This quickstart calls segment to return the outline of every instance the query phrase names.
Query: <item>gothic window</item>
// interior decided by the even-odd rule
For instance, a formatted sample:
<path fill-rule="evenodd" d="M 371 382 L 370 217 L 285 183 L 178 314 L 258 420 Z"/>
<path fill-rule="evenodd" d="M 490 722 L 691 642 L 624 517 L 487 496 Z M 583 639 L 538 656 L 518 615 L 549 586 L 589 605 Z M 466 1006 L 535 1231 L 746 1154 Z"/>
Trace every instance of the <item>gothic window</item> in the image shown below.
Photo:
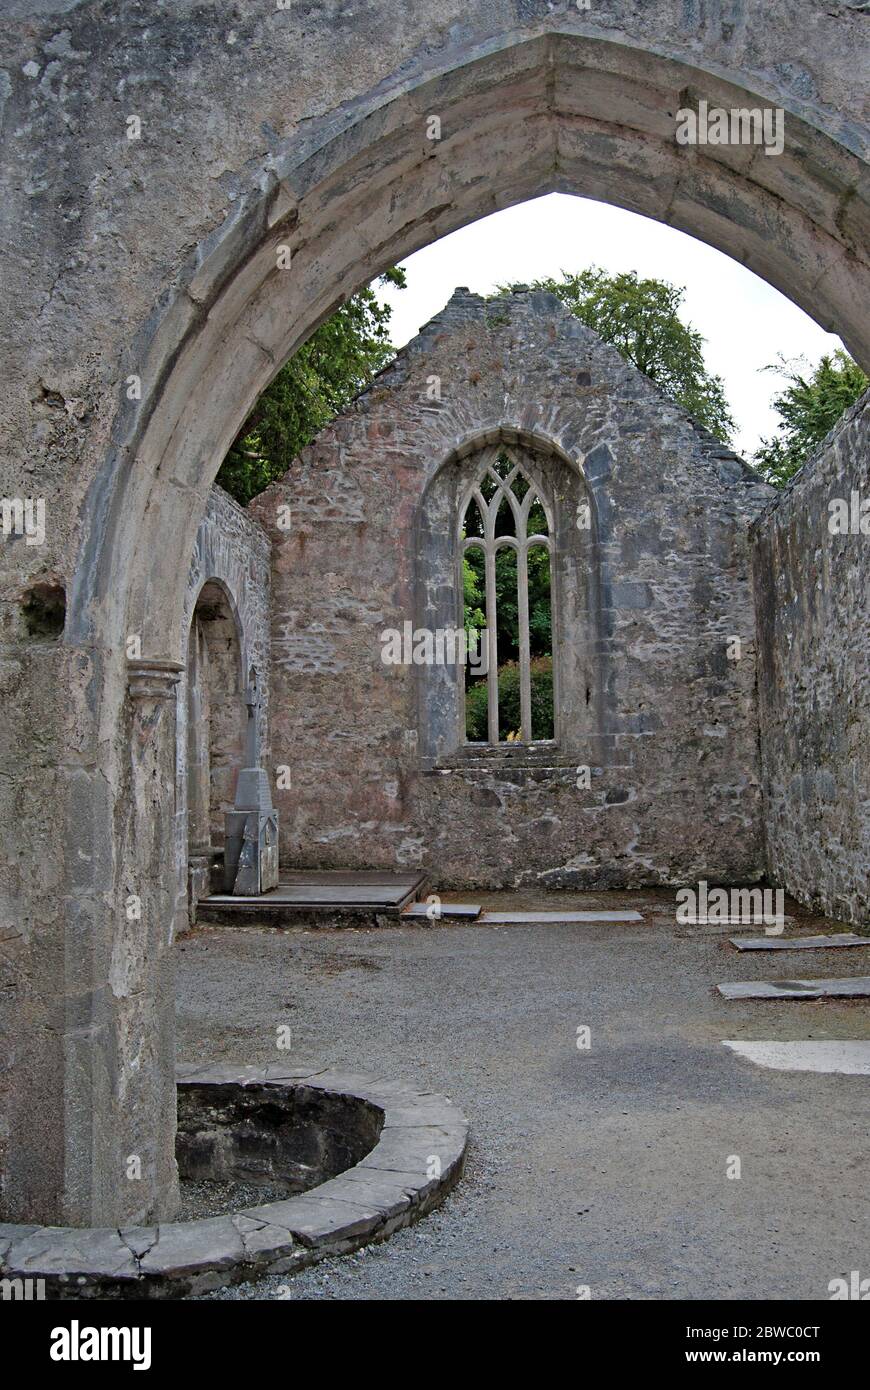
<path fill-rule="evenodd" d="M 523 451 L 498 446 L 481 455 L 460 498 L 458 525 L 459 581 L 463 626 L 478 631 L 487 674 L 480 675 L 480 664 L 468 663 L 465 675 L 465 738 L 469 744 L 482 743 L 492 746 L 553 740 L 555 728 L 552 623 L 552 511 L 526 466 Z"/>

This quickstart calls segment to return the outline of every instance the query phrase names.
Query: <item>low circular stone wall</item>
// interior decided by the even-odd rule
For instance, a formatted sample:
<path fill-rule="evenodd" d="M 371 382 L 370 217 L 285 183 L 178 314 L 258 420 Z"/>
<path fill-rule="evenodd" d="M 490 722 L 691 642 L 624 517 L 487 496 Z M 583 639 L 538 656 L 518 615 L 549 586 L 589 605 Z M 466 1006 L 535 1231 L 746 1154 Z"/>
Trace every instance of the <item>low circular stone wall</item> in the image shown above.
<path fill-rule="evenodd" d="M 460 1110 L 445 1097 L 370 1076 L 271 1064 L 267 1067 L 181 1066 L 178 1070 L 180 1167 L 188 1176 L 287 1183 L 294 1195 L 230 1214 L 121 1230 L 0 1224 L 0 1278 L 44 1281 L 47 1298 L 181 1297 L 275 1273 L 290 1273 L 331 1255 L 349 1252 L 407 1225 L 438 1205 L 463 1173 L 469 1125 Z"/>
<path fill-rule="evenodd" d="M 249 1194 L 261 1185 L 286 1197 L 306 1191 L 342 1174 L 362 1161 L 379 1142 L 385 1111 L 360 1095 L 304 1085 L 280 1086 L 250 1082 L 244 1084 L 188 1081 L 178 1087 L 176 1154 L 182 1191 L 196 1185 L 213 1185 L 223 1192 L 229 1185 Z M 185 1216 L 215 1214 L 210 1212 L 184 1212 Z M 252 1196 L 237 1205 L 249 1206 Z"/>

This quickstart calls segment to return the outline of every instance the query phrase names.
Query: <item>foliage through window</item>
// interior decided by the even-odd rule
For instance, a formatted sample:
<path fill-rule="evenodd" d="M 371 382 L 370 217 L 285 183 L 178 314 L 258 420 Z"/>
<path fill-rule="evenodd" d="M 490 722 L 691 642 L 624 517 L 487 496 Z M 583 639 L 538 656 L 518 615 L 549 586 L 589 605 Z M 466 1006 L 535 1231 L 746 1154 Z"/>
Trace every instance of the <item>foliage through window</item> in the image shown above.
<path fill-rule="evenodd" d="M 487 675 L 479 679 L 471 667 L 466 668 L 465 699 L 465 734 L 468 742 L 495 745 L 553 740 L 555 729 L 552 650 L 551 527 L 547 509 L 536 485 L 510 448 L 488 449 L 460 501 L 459 529 L 464 627 L 476 630 L 486 645 Z"/>

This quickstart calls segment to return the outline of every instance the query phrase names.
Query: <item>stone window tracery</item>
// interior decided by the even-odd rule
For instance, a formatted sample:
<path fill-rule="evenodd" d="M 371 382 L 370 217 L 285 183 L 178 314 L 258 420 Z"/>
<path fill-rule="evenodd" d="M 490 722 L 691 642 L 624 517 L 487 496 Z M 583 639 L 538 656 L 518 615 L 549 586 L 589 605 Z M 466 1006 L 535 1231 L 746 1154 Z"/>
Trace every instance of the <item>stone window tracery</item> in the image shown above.
<path fill-rule="evenodd" d="M 524 451 L 503 445 L 489 448 L 470 461 L 471 476 L 460 496 L 458 522 L 459 589 L 463 626 L 481 631 L 486 659 L 486 677 L 476 677 L 473 665 L 466 668 L 464 722 L 466 742 L 493 746 L 554 740 L 555 732 L 552 625 L 552 512 Z"/>

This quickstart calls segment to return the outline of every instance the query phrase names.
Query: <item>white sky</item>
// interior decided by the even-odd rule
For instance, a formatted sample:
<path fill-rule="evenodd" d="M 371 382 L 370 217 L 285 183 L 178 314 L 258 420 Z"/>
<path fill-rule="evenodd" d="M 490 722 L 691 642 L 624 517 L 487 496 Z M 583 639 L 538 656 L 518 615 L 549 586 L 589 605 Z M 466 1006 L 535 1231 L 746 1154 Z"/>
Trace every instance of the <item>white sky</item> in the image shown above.
<path fill-rule="evenodd" d="M 391 337 L 400 348 L 444 306 L 456 286 L 463 285 L 478 293 L 491 293 L 499 283 L 523 282 L 598 265 L 611 272 L 635 270 L 643 277 L 656 277 L 686 288 L 681 316 L 704 336 L 707 368 L 723 378 L 736 429 L 736 449 L 750 459 L 760 438 L 774 433 L 778 418 L 769 401 L 782 382 L 778 374 L 760 371 L 782 353 L 789 358 L 804 357 L 811 366 L 841 344 L 837 336 L 826 333 L 786 297 L 730 258 L 690 236 L 636 214 L 601 203 L 562 194 L 552 194 L 494 214 L 452 234 L 411 256 L 406 262 L 408 289 L 378 288 L 379 297 L 392 305 Z"/>

